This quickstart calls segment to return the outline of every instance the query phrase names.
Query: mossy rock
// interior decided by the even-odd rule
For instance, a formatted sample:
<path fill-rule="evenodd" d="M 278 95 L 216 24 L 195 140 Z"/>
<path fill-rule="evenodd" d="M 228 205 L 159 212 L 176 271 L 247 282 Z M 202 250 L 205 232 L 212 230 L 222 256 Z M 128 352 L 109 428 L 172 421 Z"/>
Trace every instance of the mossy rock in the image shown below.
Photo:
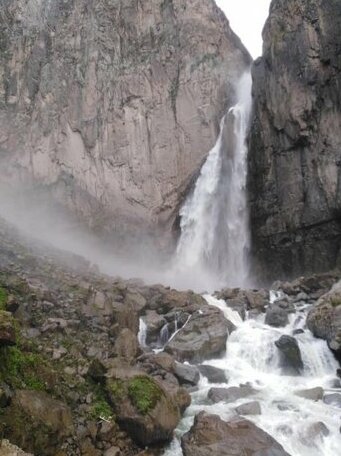
<path fill-rule="evenodd" d="M 20 390 L 22 391 L 17 391 L 10 406 L 6 408 L 0 416 L 0 435 L 26 451 L 31 452 L 37 456 L 53 456 L 60 449 L 64 441 L 73 431 L 73 425 L 71 413 L 68 407 L 59 401 L 56 401 L 46 394 L 41 392 Z"/>
<path fill-rule="evenodd" d="M 6 310 L 7 297 L 7 293 L 5 289 L 4 288 L 0 286 L 0 310 Z"/>
<path fill-rule="evenodd" d="M 0 349 L 4 346 L 12 346 L 16 344 L 16 326 L 15 321 L 11 313 L 7 312 L 3 310 L 0 310 Z"/>
<path fill-rule="evenodd" d="M 175 429 L 180 419 L 180 411 L 172 396 L 153 378 L 142 372 L 127 369 L 119 372 L 120 375 L 107 380 L 107 393 L 118 423 L 126 430 L 132 439 L 142 446 L 154 444 L 170 440 Z"/>
<path fill-rule="evenodd" d="M 56 381 L 56 373 L 45 359 L 39 354 L 32 352 L 26 351 L 20 347 L 4 347 L 0 349 L 0 382 L 4 382 L 13 388 L 24 388 L 41 391 L 52 387 Z"/>

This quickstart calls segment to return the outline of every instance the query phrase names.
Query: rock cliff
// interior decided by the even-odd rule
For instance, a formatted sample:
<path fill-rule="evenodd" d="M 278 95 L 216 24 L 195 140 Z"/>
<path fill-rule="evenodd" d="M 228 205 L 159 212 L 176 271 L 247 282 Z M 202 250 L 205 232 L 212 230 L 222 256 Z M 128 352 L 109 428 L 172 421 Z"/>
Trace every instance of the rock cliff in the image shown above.
<path fill-rule="evenodd" d="M 336 0 L 273 0 L 270 9 L 270 14 L 263 32 L 263 57 L 256 61 L 253 68 L 254 94 L 254 110 L 251 127 L 249 155 L 249 191 L 251 202 L 251 221 L 254 257 L 258 268 L 272 276 L 291 276 L 303 272 L 332 268 L 340 259 L 341 233 L 341 77 L 341 3 Z"/>
<path fill-rule="evenodd" d="M 93 227 L 121 232 L 131 228 L 146 231 L 169 233 L 176 217 L 181 200 L 207 153 L 215 142 L 220 118 L 234 97 L 233 83 L 250 64 L 250 56 L 230 28 L 227 20 L 213 0 L 99 0 L 95 2 L 84 0 L 0 0 L 0 156 L 3 178 L 11 183 L 40 186 L 81 216 Z"/>

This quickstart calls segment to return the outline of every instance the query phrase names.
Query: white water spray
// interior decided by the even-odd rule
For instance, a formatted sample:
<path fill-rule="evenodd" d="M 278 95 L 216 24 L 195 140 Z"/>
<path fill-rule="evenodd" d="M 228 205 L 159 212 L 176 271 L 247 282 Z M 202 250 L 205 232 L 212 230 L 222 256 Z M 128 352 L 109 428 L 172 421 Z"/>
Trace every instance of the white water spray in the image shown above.
<path fill-rule="evenodd" d="M 246 160 L 247 156 L 246 138 L 251 106 L 251 75 L 247 73 L 242 76 L 237 89 L 237 104 L 229 110 L 222 120 L 218 139 L 202 168 L 193 192 L 188 198 L 180 212 L 181 220 L 181 233 L 177 250 L 177 267 L 182 270 L 189 287 L 194 289 L 203 288 L 210 289 L 221 286 L 245 286 L 248 278 L 247 254 L 249 247 L 248 215 L 245 188 L 246 184 L 247 168 Z"/>

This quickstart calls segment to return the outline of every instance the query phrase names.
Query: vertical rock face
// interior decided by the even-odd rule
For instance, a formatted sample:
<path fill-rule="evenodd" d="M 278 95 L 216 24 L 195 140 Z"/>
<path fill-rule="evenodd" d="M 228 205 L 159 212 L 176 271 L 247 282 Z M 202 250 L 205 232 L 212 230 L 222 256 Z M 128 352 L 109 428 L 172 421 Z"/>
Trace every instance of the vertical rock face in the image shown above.
<path fill-rule="evenodd" d="M 337 0 L 272 0 L 270 14 L 263 32 L 264 44 L 263 57 L 256 61 L 253 69 L 254 89 L 254 112 L 251 126 L 249 156 L 249 192 L 251 200 L 251 220 L 254 256 L 263 270 L 272 271 L 270 275 L 289 275 L 334 267 L 340 257 L 341 235 L 341 37 L 341 3 Z"/>
<path fill-rule="evenodd" d="M 85 218 L 91 225 L 114 231 L 121 231 L 131 227 L 146 231 L 169 230 L 173 223 L 182 197 L 216 139 L 220 117 L 234 99 L 234 84 L 250 63 L 250 56 L 229 27 L 228 22 L 213 0 L 99 0 L 92 2 L 85 0 L 1 0 L 0 21 L 0 158 L 3 173 L 10 182 L 33 183 L 41 185 L 66 205 Z"/>

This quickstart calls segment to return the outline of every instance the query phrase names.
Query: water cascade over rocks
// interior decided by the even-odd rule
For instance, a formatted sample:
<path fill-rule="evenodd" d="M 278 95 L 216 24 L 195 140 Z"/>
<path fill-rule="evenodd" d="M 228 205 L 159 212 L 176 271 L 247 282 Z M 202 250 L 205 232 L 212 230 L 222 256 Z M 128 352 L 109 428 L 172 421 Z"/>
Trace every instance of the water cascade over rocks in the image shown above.
<path fill-rule="evenodd" d="M 225 285 L 241 286 L 245 285 L 248 277 L 247 253 L 249 248 L 248 214 L 245 191 L 246 177 L 246 160 L 247 154 L 246 137 L 251 107 L 251 73 L 245 73 L 240 80 L 237 89 L 237 103 L 229 109 L 221 122 L 219 137 L 202 168 L 194 189 L 187 199 L 180 212 L 181 220 L 181 235 L 178 243 L 176 260 L 178 269 L 184 273 L 187 286 L 196 289 L 204 287 L 212 289 Z"/>
<path fill-rule="evenodd" d="M 229 422 L 240 415 L 251 421 L 272 436 L 292 456 L 336 456 L 339 452 L 341 440 L 340 431 L 340 410 L 337 403 L 328 404 L 326 398 L 337 391 L 337 380 L 335 375 L 338 364 L 325 341 L 314 338 L 309 330 L 304 330 L 308 306 L 298 306 L 289 316 L 289 323 L 284 327 L 277 328 L 265 324 L 265 314 L 242 320 L 239 314 L 228 307 L 223 300 L 219 300 L 209 295 L 204 295 L 208 303 L 224 311 L 224 316 L 234 323 L 237 328 L 228 338 L 225 357 L 207 361 L 203 365 L 221 369 L 229 381 L 221 384 L 212 383 L 202 375 L 197 390 L 192 395 L 192 404 L 187 411 L 177 431 L 177 436 L 163 456 L 179 456 L 183 454 L 179 438 L 192 427 L 195 415 L 202 411 L 216 415 Z M 303 364 L 301 375 L 284 369 L 281 352 L 275 344 L 282 336 L 294 336 L 298 344 Z M 224 455 L 240 454 L 227 451 Z M 205 448 L 202 454 L 209 454 Z"/>

